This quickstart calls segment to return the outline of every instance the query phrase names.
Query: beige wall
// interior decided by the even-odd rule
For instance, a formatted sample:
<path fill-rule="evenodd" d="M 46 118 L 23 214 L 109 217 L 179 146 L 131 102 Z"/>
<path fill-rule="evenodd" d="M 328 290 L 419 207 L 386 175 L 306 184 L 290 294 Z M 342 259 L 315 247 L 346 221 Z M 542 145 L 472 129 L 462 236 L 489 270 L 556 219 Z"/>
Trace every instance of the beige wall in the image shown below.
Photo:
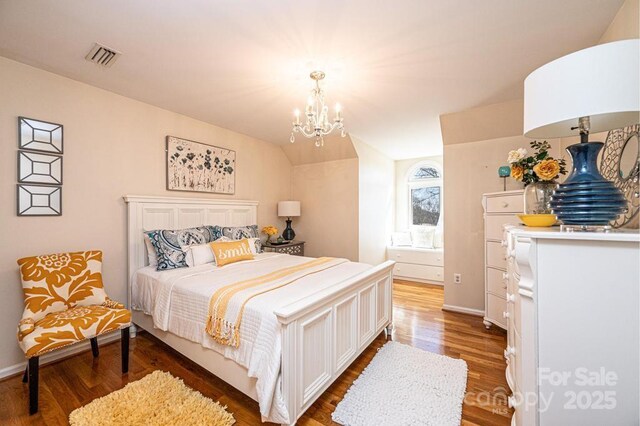
<path fill-rule="evenodd" d="M 429 162 L 438 166 L 443 169 L 443 156 L 431 156 L 395 161 L 395 180 L 396 184 L 395 197 L 395 231 L 400 232 L 409 230 L 409 191 L 407 185 L 407 175 L 412 167 L 421 162 Z"/>
<path fill-rule="evenodd" d="M 374 264 L 382 263 L 386 258 L 386 248 L 389 236 L 393 230 L 394 214 L 395 174 L 395 162 L 366 143 L 352 137 L 353 142 L 358 155 L 359 214 L 359 262 Z"/>
<path fill-rule="evenodd" d="M 506 164 L 507 151 L 523 147 L 529 148 L 529 139 L 521 135 L 483 141 L 449 145 L 444 145 L 444 210 L 446 214 L 444 223 L 445 277 L 445 304 L 472 309 L 484 310 L 484 247 L 483 212 L 481 201 L 483 193 L 503 191 L 503 181 L 497 174 L 498 167 Z M 524 186 L 510 177 L 507 181 L 507 190 L 520 189 Z M 561 155 L 560 143 L 554 139 L 551 155 L 557 158 Z M 452 277 L 456 273 L 462 274 L 462 284 L 455 284 Z"/>
<path fill-rule="evenodd" d="M 640 38 L 640 0 L 626 0 L 621 7 L 613 20 L 599 41 L 599 44 L 620 40 L 636 38 Z"/>
<path fill-rule="evenodd" d="M 523 100 L 516 100 L 483 106 L 459 112 L 441 115 L 440 120 L 443 142 L 448 145 L 452 144 L 486 140 L 522 134 L 523 124 Z"/>
<path fill-rule="evenodd" d="M 298 135 L 295 142 L 283 145 L 282 148 L 293 166 L 297 165 L 317 163 L 357 158 L 357 154 L 355 148 L 349 135 L 343 138 L 339 136 L 327 137 L 324 140 L 324 145 L 316 148 L 314 140 Z"/>
<path fill-rule="evenodd" d="M 100 249 L 104 251 L 104 281 L 108 294 L 116 300 L 126 301 L 127 278 L 126 267 L 126 212 L 122 196 L 126 194 L 251 199 L 259 201 L 258 218 L 259 225 L 276 222 L 276 202 L 290 197 L 290 164 L 280 147 L 124 97 L 0 57 L 0 201 L 0 233 L 3 242 L 0 252 L 0 369 L 21 362 L 24 358 L 15 341 L 16 325 L 22 313 L 22 296 L 16 260 L 24 256 L 71 250 Z M 16 217 L 16 184 L 17 119 L 19 115 L 64 124 L 64 152 L 63 216 L 59 217 Z M 165 191 L 165 136 L 169 134 L 237 150 L 237 171 L 236 194 L 231 196 Z"/>
<path fill-rule="evenodd" d="M 294 166 L 292 174 L 292 198 L 301 201 L 302 215 L 294 221 L 294 228 L 298 238 L 306 241 L 306 254 L 313 257 L 322 256 L 344 257 L 354 261 L 376 264 L 385 260 L 387 240 L 393 226 L 394 182 L 394 162 L 364 142 L 349 136 L 344 138 L 336 137 L 326 138 L 323 148 L 316 148 L 311 140 L 302 139 L 291 145 L 286 145 L 283 149 Z"/>
<path fill-rule="evenodd" d="M 346 159 L 326 162 L 294 166 L 292 174 L 292 199 L 301 201 L 301 216 L 294 221 L 293 227 L 297 234 L 296 238 L 306 241 L 305 254 L 313 257 L 324 256 L 343 257 L 354 261 L 358 261 L 358 252 L 359 248 L 358 239 L 359 234 L 358 219 L 358 159 Z"/>

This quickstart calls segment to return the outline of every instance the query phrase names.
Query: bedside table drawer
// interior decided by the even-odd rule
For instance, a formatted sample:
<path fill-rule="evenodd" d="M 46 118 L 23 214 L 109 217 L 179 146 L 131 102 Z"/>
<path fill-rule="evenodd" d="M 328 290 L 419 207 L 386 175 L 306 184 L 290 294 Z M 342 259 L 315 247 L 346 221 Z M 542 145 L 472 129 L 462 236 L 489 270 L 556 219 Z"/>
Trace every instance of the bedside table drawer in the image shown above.
<path fill-rule="evenodd" d="M 292 255 L 303 256 L 304 254 L 304 246 L 302 245 L 294 245 L 292 246 L 284 247 L 276 249 L 276 252 L 281 253 L 289 254 Z"/>
<path fill-rule="evenodd" d="M 265 252 L 273 252 L 292 255 L 300 256 L 304 256 L 304 242 L 295 242 L 290 244 L 278 245 L 273 245 L 263 244 L 263 248 Z"/>

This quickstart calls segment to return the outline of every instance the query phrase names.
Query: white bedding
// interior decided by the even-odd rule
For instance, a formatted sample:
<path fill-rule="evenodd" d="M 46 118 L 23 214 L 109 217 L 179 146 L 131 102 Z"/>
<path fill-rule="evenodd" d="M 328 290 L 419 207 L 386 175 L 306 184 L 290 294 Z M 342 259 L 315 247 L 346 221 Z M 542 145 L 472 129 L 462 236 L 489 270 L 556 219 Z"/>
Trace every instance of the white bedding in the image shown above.
<path fill-rule="evenodd" d="M 264 253 L 256 256 L 255 260 L 240 262 L 220 267 L 210 264 L 165 271 L 156 271 L 154 267 L 145 267 L 136 273 L 132 287 L 132 308 L 153 316 L 154 326 L 200 344 L 218 352 L 248 369 L 249 376 L 257 378 L 256 389 L 263 420 L 279 423 L 290 423 L 280 387 L 281 339 L 280 328 L 274 310 L 306 297 L 371 268 L 368 264 L 348 262 L 302 278 L 291 284 L 253 298 L 246 305 L 240 330 L 241 342 L 238 349 L 216 343 L 205 331 L 205 323 L 210 299 L 215 290 L 221 286 L 268 273 L 275 270 L 304 263 L 308 258 L 272 253 Z"/>

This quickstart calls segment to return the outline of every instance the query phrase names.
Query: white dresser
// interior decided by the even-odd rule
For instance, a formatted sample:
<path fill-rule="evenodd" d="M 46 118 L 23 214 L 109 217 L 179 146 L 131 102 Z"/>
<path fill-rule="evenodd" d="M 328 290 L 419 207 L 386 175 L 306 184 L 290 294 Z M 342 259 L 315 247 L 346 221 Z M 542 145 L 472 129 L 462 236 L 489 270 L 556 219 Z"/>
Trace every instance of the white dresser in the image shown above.
<path fill-rule="evenodd" d="M 394 278 L 403 279 L 424 283 L 443 284 L 444 276 L 444 252 L 442 248 L 436 249 L 426 249 L 410 247 L 387 247 L 387 258 L 396 262 L 394 266 Z"/>
<path fill-rule="evenodd" d="M 492 323 L 506 330 L 506 319 L 502 316 L 506 309 L 506 295 L 505 276 L 507 267 L 504 248 L 501 243 L 503 239 L 503 224 L 516 224 L 520 222 L 516 215 L 523 212 L 523 190 L 516 190 L 484 194 L 482 200 L 484 212 L 484 234 L 485 274 L 484 278 L 485 286 L 485 307 L 484 324 L 488 329 Z"/>
<path fill-rule="evenodd" d="M 504 352 L 508 365 L 506 375 L 512 393 L 508 402 L 515 410 L 512 424 L 527 426 L 536 425 L 638 425 L 640 421 L 640 313 L 640 237 L 638 232 L 582 233 L 562 233 L 556 228 L 540 228 L 508 227 L 506 237 L 508 262 L 506 319 L 508 323 L 508 345 Z"/>

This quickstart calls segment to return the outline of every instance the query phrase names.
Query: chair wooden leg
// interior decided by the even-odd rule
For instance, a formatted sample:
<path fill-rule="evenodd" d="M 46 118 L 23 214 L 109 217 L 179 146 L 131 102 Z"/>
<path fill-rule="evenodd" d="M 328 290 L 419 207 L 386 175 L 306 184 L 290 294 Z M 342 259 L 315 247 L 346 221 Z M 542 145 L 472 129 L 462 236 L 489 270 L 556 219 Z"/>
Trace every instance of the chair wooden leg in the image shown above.
<path fill-rule="evenodd" d="M 27 383 L 28 381 L 28 363 L 27 366 L 23 375 L 22 380 L 23 383 Z"/>
<path fill-rule="evenodd" d="M 129 355 L 129 346 L 130 332 L 129 327 L 121 329 L 121 354 L 122 370 L 122 374 L 128 373 Z"/>
<path fill-rule="evenodd" d="M 99 355 L 99 350 L 98 346 L 97 337 L 94 337 L 90 339 L 90 340 L 92 351 L 94 357 L 98 357 Z"/>
<path fill-rule="evenodd" d="M 38 355 L 33 357 L 29 358 L 28 367 L 29 396 L 29 414 L 32 415 L 38 412 L 38 388 L 39 366 L 39 359 Z"/>

